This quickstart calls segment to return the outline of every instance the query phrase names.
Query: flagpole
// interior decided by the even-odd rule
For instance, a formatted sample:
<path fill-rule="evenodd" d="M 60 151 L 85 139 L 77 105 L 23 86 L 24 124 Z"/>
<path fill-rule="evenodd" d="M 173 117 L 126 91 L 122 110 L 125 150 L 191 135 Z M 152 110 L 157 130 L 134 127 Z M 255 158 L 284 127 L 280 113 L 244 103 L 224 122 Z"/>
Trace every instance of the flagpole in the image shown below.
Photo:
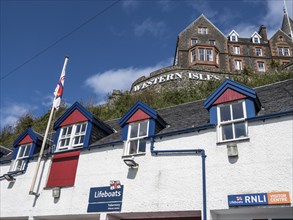
<path fill-rule="evenodd" d="M 52 118 L 55 108 L 54 104 L 53 102 L 50 114 L 47 125 L 43 140 L 41 148 L 38 159 L 37 164 L 34 175 L 33 179 L 29 193 L 31 195 L 39 196 L 37 195 L 40 195 L 36 192 L 34 192 L 34 190 L 35 184 L 39 169 L 41 160 L 44 150 L 46 143 L 47 138 L 49 131 L 49 129 L 51 124 Z M 67 62 L 69 58 L 70 57 L 66 56 L 65 59 L 64 65 L 63 66 L 62 73 L 64 73 L 66 68 Z"/>

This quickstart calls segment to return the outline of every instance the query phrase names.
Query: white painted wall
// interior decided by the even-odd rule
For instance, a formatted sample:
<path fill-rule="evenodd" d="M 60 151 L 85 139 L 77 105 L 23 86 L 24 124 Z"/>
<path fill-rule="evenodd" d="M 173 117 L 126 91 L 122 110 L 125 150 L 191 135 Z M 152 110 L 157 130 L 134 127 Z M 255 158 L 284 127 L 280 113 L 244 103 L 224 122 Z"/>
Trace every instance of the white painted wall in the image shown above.
<path fill-rule="evenodd" d="M 60 216 L 77 215 L 83 219 L 90 219 L 99 218 L 99 213 L 87 213 L 87 209 L 90 187 L 96 187 L 109 186 L 110 180 L 120 180 L 124 188 L 122 208 L 121 213 L 142 212 L 146 213 L 179 211 L 202 210 L 202 172 L 200 155 L 151 155 L 149 150 L 143 155 L 135 158 L 139 165 L 137 172 L 127 167 L 122 160 L 123 145 L 99 149 L 93 149 L 81 152 L 78 164 L 75 186 L 61 189 L 61 198 L 56 201 L 52 196 L 52 190 L 44 189 L 49 172 L 51 160 L 43 161 L 40 173 L 42 177 L 39 186 L 40 195 L 37 199 L 29 193 L 36 161 L 31 161 L 25 174 L 17 176 L 15 184 L 10 184 L 5 180 L 0 181 L 1 187 L 1 193 L 0 218 L 25 216 L 30 217 L 35 216 L 35 219 L 46 219 L 50 216 L 56 219 L 61 219 Z M 261 121 L 249 122 L 249 140 L 237 143 L 239 155 L 238 160 L 228 160 L 226 144 L 216 144 L 216 128 L 203 131 L 156 139 L 155 144 L 155 150 L 174 149 L 205 149 L 206 153 L 207 197 L 208 219 L 235 219 L 242 216 L 241 211 L 248 210 L 253 216 L 254 210 L 258 210 L 257 216 L 265 216 L 267 206 L 261 209 L 253 207 L 244 209 L 240 206 L 236 211 L 228 207 L 227 195 L 257 193 L 280 191 L 289 191 L 292 200 L 292 121 L 292 117 L 285 117 Z M 10 165 L 1 165 L 1 175 L 8 172 Z M 283 208 L 272 206 L 275 214 L 283 213 Z M 102 213 L 101 218 L 105 218 L 106 214 Z"/>

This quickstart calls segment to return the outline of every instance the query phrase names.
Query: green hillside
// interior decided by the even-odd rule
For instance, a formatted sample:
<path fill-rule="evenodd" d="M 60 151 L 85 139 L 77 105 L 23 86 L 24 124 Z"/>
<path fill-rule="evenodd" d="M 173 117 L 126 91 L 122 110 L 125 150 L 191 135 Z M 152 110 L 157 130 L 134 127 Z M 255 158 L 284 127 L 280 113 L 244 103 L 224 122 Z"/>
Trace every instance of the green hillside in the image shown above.
<path fill-rule="evenodd" d="M 124 92 L 113 101 L 108 98 L 105 105 L 95 106 L 92 104 L 81 102 L 84 106 L 98 118 L 104 121 L 112 119 L 119 118 L 128 111 L 131 106 L 138 100 L 141 100 L 150 106 L 155 109 L 163 108 L 183 103 L 204 99 L 210 95 L 219 85 L 223 81 L 207 81 L 209 82 L 202 83 L 182 89 L 172 90 L 163 90 L 159 92 L 145 90 L 137 94 L 131 94 L 128 92 Z M 45 130 L 50 112 L 48 110 L 48 113 L 40 117 L 36 117 L 28 113 L 22 116 L 18 121 L 15 126 L 6 126 L 0 133 L 0 145 L 10 147 L 12 147 L 13 142 L 27 127 L 31 127 L 36 131 L 43 134 Z M 246 69 L 243 72 L 232 79 L 253 88 L 264 85 L 293 78 L 293 70 L 276 70 L 272 72 L 263 74 L 258 74 L 252 73 Z M 68 106 L 62 106 L 55 114 L 54 119 L 57 120 L 66 110 Z"/>

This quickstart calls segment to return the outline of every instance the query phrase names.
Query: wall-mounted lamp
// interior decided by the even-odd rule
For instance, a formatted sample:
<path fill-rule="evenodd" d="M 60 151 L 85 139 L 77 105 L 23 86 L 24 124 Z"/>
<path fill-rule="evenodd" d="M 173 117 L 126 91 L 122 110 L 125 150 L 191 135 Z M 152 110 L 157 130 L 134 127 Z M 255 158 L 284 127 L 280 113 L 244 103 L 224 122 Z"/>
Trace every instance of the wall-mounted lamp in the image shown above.
<path fill-rule="evenodd" d="M 227 144 L 227 151 L 228 157 L 237 157 L 238 155 L 238 148 L 236 143 L 231 143 Z"/>
<path fill-rule="evenodd" d="M 130 158 L 127 158 L 123 159 L 124 162 L 128 167 L 133 168 L 138 168 L 139 164 L 138 163 L 134 161 L 134 157 Z"/>
<path fill-rule="evenodd" d="M 16 179 L 12 176 L 13 175 L 8 173 L 3 175 L 6 180 L 10 182 L 15 182 Z"/>
<path fill-rule="evenodd" d="M 52 190 L 52 194 L 53 198 L 58 199 L 60 197 L 61 189 L 60 187 L 54 187 Z"/>

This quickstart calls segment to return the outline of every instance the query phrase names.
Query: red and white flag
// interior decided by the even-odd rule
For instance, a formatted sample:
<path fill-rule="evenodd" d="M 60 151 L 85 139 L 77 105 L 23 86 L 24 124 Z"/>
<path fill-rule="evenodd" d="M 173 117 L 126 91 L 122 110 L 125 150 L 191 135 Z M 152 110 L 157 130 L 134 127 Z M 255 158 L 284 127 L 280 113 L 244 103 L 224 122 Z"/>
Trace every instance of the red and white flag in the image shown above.
<path fill-rule="evenodd" d="M 55 98 L 54 96 L 53 107 L 57 110 L 58 110 L 60 106 L 61 102 L 61 100 L 63 93 L 64 84 L 66 68 L 69 57 L 68 58 L 66 55 L 65 60 L 61 74 L 59 81 L 54 92 Z"/>

